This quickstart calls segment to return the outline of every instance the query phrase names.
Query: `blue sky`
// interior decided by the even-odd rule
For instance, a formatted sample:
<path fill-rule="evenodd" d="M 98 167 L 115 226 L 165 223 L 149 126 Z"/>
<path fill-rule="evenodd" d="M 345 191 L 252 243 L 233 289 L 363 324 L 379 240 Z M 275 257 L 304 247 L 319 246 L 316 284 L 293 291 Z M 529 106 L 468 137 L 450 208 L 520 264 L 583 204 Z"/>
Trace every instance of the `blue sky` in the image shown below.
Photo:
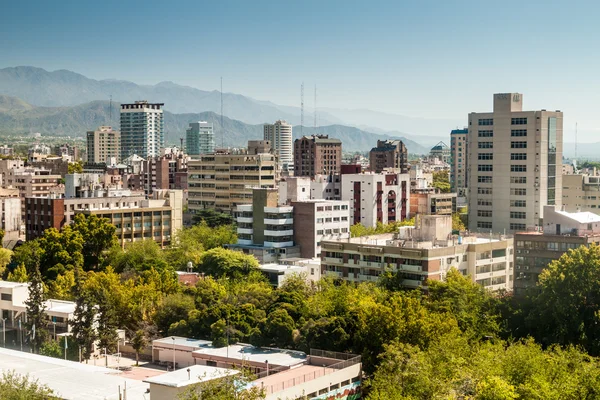
<path fill-rule="evenodd" d="M 319 106 L 369 109 L 418 117 L 437 117 L 466 120 L 468 111 L 490 111 L 493 92 L 524 92 L 525 109 L 562 109 L 565 113 L 565 134 L 574 129 L 575 121 L 579 123 L 581 139 L 593 140 L 592 133 L 600 125 L 600 114 L 595 111 L 600 99 L 600 52 L 599 2 L 559 1 L 375 1 L 361 2 L 324 0 L 295 2 L 285 1 L 106 1 L 99 2 L 77 1 L 45 1 L 13 2 L 0 11 L 0 66 L 32 65 L 50 70 L 69 69 L 95 79 L 116 78 L 147 84 L 170 81 L 207 90 L 218 89 L 220 76 L 224 77 L 224 90 L 282 104 L 298 105 L 300 82 L 305 81 L 306 103 L 311 106 L 313 85 L 317 83 Z"/>

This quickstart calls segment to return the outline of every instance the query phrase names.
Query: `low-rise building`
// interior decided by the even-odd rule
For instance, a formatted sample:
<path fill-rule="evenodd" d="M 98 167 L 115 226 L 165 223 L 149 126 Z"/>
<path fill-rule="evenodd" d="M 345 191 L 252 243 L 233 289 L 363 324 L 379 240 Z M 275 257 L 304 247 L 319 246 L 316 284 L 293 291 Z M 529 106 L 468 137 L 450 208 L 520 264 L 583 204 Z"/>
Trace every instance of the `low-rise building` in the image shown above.
<path fill-rule="evenodd" d="M 217 379 L 227 375 L 227 370 L 231 371 L 243 367 L 248 369 L 257 377 L 248 387 L 260 387 L 265 390 L 266 400 L 292 399 L 305 398 L 311 399 L 326 398 L 344 393 L 349 394 L 361 394 L 361 356 L 345 353 L 340 353 L 311 349 L 310 354 L 298 351 L 272 348 L 262 348 L 240 343 L 219 348 L 214 347 L 210 341 L 189 339 L 180 337 L 169 337 L 152 341 L 153 362 L 171 365 L 175 362 L 175 368 L 182 368 L 185 374 L 177 371 L 160 377 L 144 380 L 150 384 L 150 400 L 175 400 L 184 386 L 197 383 L 199 379 L 191 376 L 192 372 Z"/>
<path fill-rule="evenodd" d="M 559 258 L 570 249 L 575 249 L 581 246 L 587 246 L 600 243 L 600 216 L 591 212 L 576 212 L 560 211 L 554 206 L 545 206 L 544 211 L 543 229 L 533 227 L 528 231 L 519 232 L 515 234 L 515 274 L 514 289 L 515 295 L 522 296 L 537 285 L 539 276 L 549 263 Z"/>
<path fill-rule="evenodd" d="M 322 241 L 321 246 L 322 274 L 354 282 L 377 281 L 382 273 L 389 270 L 400 275 L 404 286 L 410 288 L 421 287 L 426 288 L 428 281 L 445 279 L 447 272 L 454 267 L 465 275 L 469 275 L 473 281 L 490 290 L 512 290 L 513 282 L 513 239 L 507 236 L 452 236 L 452 218 L 448 216 L 417 216 L 416 227 L 401 227 L 398 234 L 386 234 L 352 238 L 348 240 L 330 241 Z"/>
<path fill-rule="evenodd" d="M 424 215 L 451 215 L 456 212 L 457 193 L 440 193 L 436 188 L 428 188 L 426 189 L 413 189 L 411 192 L 410 214 L 413 215 L 419 214 Z"/>
<path fill-rule="evenodd" d="M 600 176 L 584 174 L 576 174 L 574 175 L 562 175 L 563 182 L 562 203 L 566 212 L 589 211 L 600 215 Z"/>

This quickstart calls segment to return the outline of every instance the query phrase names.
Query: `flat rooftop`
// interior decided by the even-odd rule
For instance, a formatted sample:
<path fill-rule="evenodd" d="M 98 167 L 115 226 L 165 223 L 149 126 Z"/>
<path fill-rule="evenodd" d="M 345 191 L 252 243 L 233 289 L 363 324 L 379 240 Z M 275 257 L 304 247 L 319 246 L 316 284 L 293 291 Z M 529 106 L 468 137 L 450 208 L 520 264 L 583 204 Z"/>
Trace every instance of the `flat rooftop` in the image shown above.
<path fill-rule="evenodd" d="M 196 339 L 174 336 L 170 336 L 163 338 L 154 340 L 152 343 L 154 345 L 160 344 L 166 347 L 173 346 L 173 345 L 185 347 L 199 348 L 207 346 L 212 345 L 211 341 Z M 173 342 L 173 337 L 175 339 Z"/>
<path fill-rule="evenodd" d="M 60 300 L 50 299 L 45 302 L 47 308 L 46 312 L 51 312 L 71 314 L 75 312 L 76 304 L 75 302 Z"/>
<path fill-rule="evenodd" d="M 302 266 L 292 265 L 286 265 L 271 263 L 269 264 L 264 264 L 260 265 L 260 269 L 263 271 L 268 272 L 276 272 L 297 271 L 304 271 L 307 269 L 306 268 Z"/>
<path fill-rule="evenodd" d="M 194 365 L 187 368 L 183 368 L 172 372 L 166 373 L 148 378 L 142 381 L 148 383 L 172 387 L 182 387 L 207 381 L 225 376 L 238 374 L 239 371 L 230 369 L 200 365 Z"/>
<path fill-rule="evenodd" d="M 12 288 L 24 286 L 26 287 L 30 284 L 26 283 L 14 282 L 8 281 L 4 281 L 0 280 L 0 288 Z"/>
<path fill-rule="evenodd" d="M 212 357 L 245 361 L 260 363 L 265 363 L 267 360 L 271 365 L 286 366 L 291 366 L 303 363 L 308 359 L 304 352 L 290 350 L 267 348 L 259 348 L 251 345 L 241 344 L 237 344 L 226 347 L 216 348 L 211 345 L 193 352 L 193 357 L 206 359 Z"/>
<path fill-rule="evenodd" d="M 146 400 L 149 396 L 145 393 L 149 388 L 149 384 L 136 380 L 125 378 L 118 371 L 102 367 L 12 350 L 0 348 L 0 371 L 7 371 L 11 370 L 20 375 L 27 375 L 50 387 L 59 398 L 71 400 L 120 400 L 119 389 L 127 386 L 127 400 Z"/>
<path fill-rule="evenodd" d="M 268 394 L 274 393 L 283 389 L 324 376 L 336 371 L 336 369 L 312 365 L 303 365 L 299 367 L 286 370 L 255 380 L 249 384 L 250 387 L 257 386 L 263 386 Z"/>

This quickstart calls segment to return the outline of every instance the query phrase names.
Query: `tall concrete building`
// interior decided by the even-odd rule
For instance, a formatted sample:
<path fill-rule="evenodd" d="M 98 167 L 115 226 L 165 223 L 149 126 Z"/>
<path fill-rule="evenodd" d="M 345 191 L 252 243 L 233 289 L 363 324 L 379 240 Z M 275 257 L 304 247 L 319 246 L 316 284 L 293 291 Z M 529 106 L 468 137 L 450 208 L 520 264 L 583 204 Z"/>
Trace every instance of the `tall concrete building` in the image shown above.
<path fill-rule="evenodd" d="M 458 197 L 467 197 L 468 177 L 467 171 L 468 161 L 468 128 L 463 129 L 456 129 L 451 131 L 450 164 L 451 164 L 450 175 L 451 192 L 456 193 Z"/>
<path fill-rule="evenodd" d="M 512 232 L 522 230 L 532 226 L 540 226 L 543 218 L 543 206 L 548 205 L 560 205 L 562 200 L 562 168 L 563 114 L 559 111 L 523 111 L 523 95 L 518 93 L 503 93 L 494 95 L 494 112 L 468 114 L 468 151 L 469 223 L 469 230 L 476 231 Z"/>
<path fill-rule="evenodd" d="M 402 173 L 406 173 L 409 171 L 408 154 L 407 148 L 402 141 L 396 140 L 378 140 L 376 147 L 372 148 L 369 154 L 370 167 L 371 171 L 378 173 L 387 168 L 392 168 L 397 169 Z"/>
<path fill-rule="evenodd" d="M 294 142 L 294 176 L 307 176 L 312 178 L 318 175 L 339 175 L 341 170 L 342 146 L 342 142 L 338 139 L 329 138 L 328 135 L 314 135 L 310 136 L 305 136 L 299 139 Z"/>
<path fill-rule="evenodd" d="M 192 155 L 210 154 L 214 152 L 215 146 L 213 124 L 205 121 L 191 122 L 186 132 L 186 148 L 187 154 Z"/>
<path fill-rule="evenodd" d="M 134 154 L 144 158 L 160 156 L 160 149 L 164 143 L 164 124 L 162 107 L 165 103 L 149 103 L 146 101 L 137 101 L 132 104 L 121 104 L 120 122 L 121 130 L 121 161 Z"/>
<path fill-rule="evenodd" d="M 120 132 L 109 126 L 100 126 L 96 131 L 87 131 L 87 162 L 93 164 L 106 163 L 107 159 L 114 158 L 120 161 L 121 149 Z"/>
<path fill-rule="evenodd" d="M 292 125 L 287 123 L 286 121 L 279 120 L 272 124 L 264 124 L 264 140 L 270 141 L 274 152 L 278 155 L 280 168 L 284 171 L 293 171 L 293 166 L 294 158 L 293 153 L 292 130 Z"/>

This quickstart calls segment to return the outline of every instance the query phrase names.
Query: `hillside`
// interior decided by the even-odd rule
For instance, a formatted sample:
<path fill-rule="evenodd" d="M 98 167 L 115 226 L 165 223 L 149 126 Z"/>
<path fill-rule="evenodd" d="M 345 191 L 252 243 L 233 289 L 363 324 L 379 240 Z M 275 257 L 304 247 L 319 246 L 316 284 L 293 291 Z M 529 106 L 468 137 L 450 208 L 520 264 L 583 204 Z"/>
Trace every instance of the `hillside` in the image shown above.
<path fill-rule="evenodd" d="M 0 96 L 0 134 L 25 134 L 33 132 L 54 135 L 67 135 L 83 137 L 86 131 L 92 130 L 101 125 L 119 126 L 119 104 L 112 102 L 112 119 L 109 101 L 96 101 L 71 107 L 39 107 L 33 106 L 19 99 L 7 96 Z M 167 143 L 178 144 L 180 138 L 185 137 L 185 131 L 190 122 L 202 120 L 214 123 L 217 145 L 221 145 L 222 139 L 225 146 L 236 146 L 245 145 L 247 140 L 262 138 L 263 132 L 262 124 L 249 124 L 223 116 L 223 130 L 221 126 L 221 117 L 213 112 L 175 114 L 165 111 L 165 139 Z M 343 125 L 318 126 L 316 131 L 343 140 L 343 151 L 366 151 L 375 145 L 378 139 L 391 138 L 403 140 L 411 153 L 423 154 L 429 150 L 415 142 L 405 138 L 384 136 Z M 295 139 L 301 135 L 300 126 L 295 126 L 293 130 Z M 302 131 L 305 135 L 312 134 L 315 128 L 304 127 Z"/>

